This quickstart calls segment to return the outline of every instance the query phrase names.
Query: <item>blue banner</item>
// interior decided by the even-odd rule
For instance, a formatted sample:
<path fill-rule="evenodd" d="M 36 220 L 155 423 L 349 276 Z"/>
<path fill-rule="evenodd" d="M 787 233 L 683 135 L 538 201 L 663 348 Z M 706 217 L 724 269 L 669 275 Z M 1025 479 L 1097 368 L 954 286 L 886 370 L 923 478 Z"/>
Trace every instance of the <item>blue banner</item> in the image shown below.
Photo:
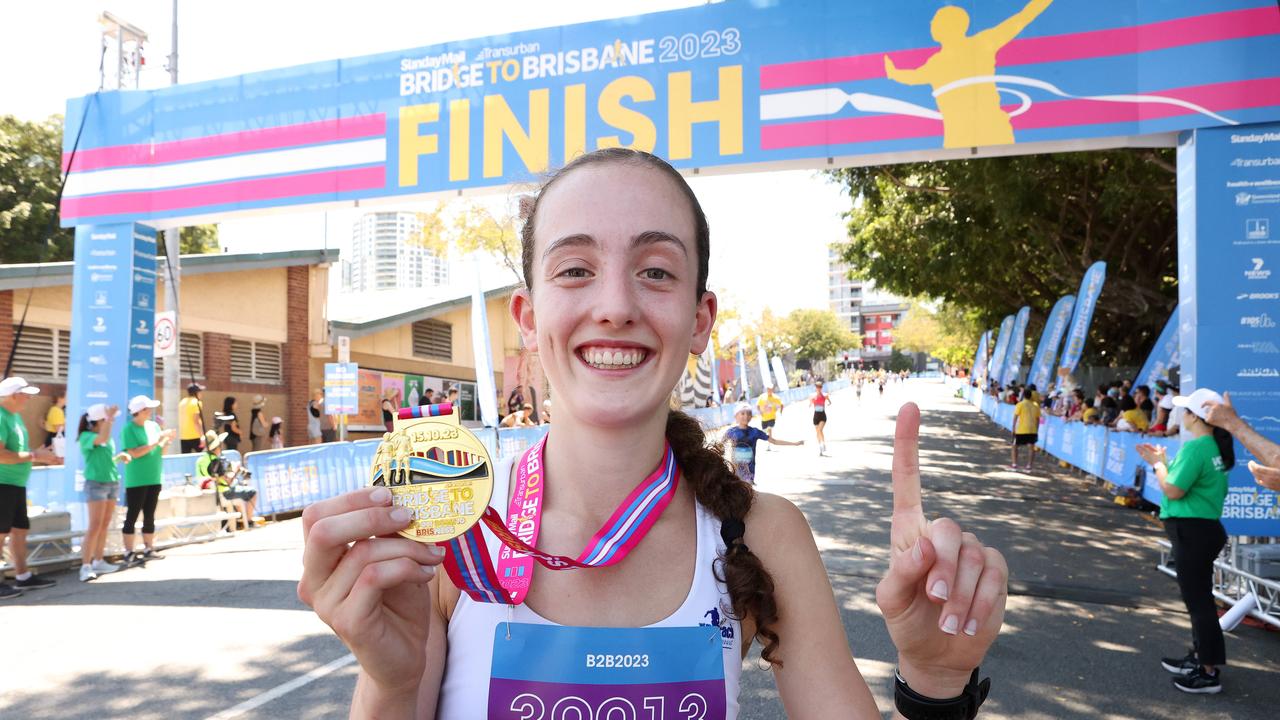
<path fill-rule="evenodd" d="M 1003 376 L 1005 357 L 1009 347 L 1015 320 L 1014 315 L 1008 315 L 1001 323 L 990 363 L 990 378 L 997 384 L 1003 385 Z"/>
<path fill-rule="evenodd" d="M 1153 386 L 1157 380 L 1168 380 L 1170 368 L 1177 366 L 1179 362 L 1179 309 L 1175 307 L 1138 375 L 1136 385 Z"/>
<path fill-rule="evenodd" d="M 1274 0 L 1089 0 L 969 2 L 965 11 L 933 0 L 885 3 L 814 0 L 734 1 L 643 15 L 502 34 L 143 91 L 103 92 L 72 100 L 67 105 L 64 151 L 81 138 L 61 203 L 61 220 L 68 225 L 213 215 L 299 205 L 448 193 L 524 182 L 591 149 L 622 145 L 652 151 L 683 168 L 815 167 L 888 152 L 935 158 L 943 151 L 975 148 L 1053 142 L 1087 148 L 1108 139 L 1280 119 L 1280 70 L 1263 58 L 1280 56 Z"/>
<path fill-rule="evenodd" d="M 1001 383 L 1006 385 L 1018 379 L 1022 358 L 1025 352 L 1025 333 L 1029 320 L 1030 308 L 1025 306 L 1017 312 L 1010 342 L 1006 348 L 1001 376 Z"/>
<path fill-rule="evenodd" d="M 1106 264 L 1103 260 L 1093 264 L 1085 273 L 1078 293 L 1061 359 L 1058 368 L 1066 368 L 1068 372 L 1074 371 L 1079 361 L 1086 343 L 1089 329 L 1097 300 L 1105 281 Z"/>
<path fill-rule="evenodd" d="M 117 433 L 127 419 L 126 403 L 132 394 L 154 395 L 154 372 L 151 366 L 155 288 L 155 232 L 129 223 L 97 226 L 77 226 L 75 236 L 75 261 L 72 272 L 71 343 L 69 350 L 67 401 L 68 450 L 61 471 L 71 478 L 77 493 L 83 488 L 83 458 L 76 447 L 74 434 L 81 416 L 89 405 L 100 403 L 120 406 L 122 416 L 116 420 Z"/>
<path fill-rule="evenodd" d="M 1028 384 L 1034 384 L 1040 392 L 1046 392 L 1056 369 L 1053 366 L 1075 304 L 1075 296 L 1067 295 L 1057 301 L 1050 312 L 1028 375 Z"/>
<path fill-rule="evenodd" d="M 972 366 L 971 375 L 980 382 L 985 376 L 985 370 L 987 358 L 987 349 L 989 338 L 989 332 L 983 332 L 980 337 Z"/>
<path fill-rule="evenodd" d="M 359 413 L 358 404 L 358 377 L 359 369 L 357 363 L 324 363 L 324 399 L 325 413 L 329 415 L 354 415 Z"/>
<path fill-rule="evenodd" d="M 1104 426 L 1095 424 L 1089 425 L 1080 424 L 1081 446 L 1080 464 L 1078 466 L 1085 472 L 1096 477 L 1101 477 L 1106 459 L 1107 445 L 1111 432 Z"/>
<path fill-rule="evenodd" d="M 1199 387 L 1230 393 L 1239 416 L 1265 437 L 1280 438 L 1280 313 L 1276 310 L 1280 297 L 1280 124 L 1275 123 L 1182 135 L 1178 147 L 1179 317 L 1180 391 L 1185 394 Z M 1251 455 L 1237 442 L 1235 469 L 1231 472 L 1222 521 L 1230 534 L 1280 536 L 1280 503 L 1275 492 L 1257 486 L 1246 467 Z"/>

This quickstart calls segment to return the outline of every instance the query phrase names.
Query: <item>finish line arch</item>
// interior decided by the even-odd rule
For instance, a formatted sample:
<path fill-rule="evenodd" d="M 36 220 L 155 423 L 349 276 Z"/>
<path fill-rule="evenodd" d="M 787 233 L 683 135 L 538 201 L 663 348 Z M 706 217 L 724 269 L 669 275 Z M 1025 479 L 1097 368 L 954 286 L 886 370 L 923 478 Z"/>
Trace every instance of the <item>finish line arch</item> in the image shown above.
<path fill-rule="evenodd" d="M 937 3 L 914 0 L 890 4 L 787 0 L 766 4 L 738 0 L 675 11 L 481 38 L 151 90 L 98 93 L 69 101 L 66 114 L 62 223 L 77 228 L 69 405 L 72 417 L 90 402 L 122 402 L 129 382 L 153 383 L 149 345 L 154 303 L 140 302 L 155 287 L 153 230 L 261 213 L 494 192 L 522 182 L 591 148 L 626 145 L 654 151 L 687 173 L 720 174 L 1138 146 L 1179 146 L 1179 257 L 1182 348 L 1200 364 L 1183 365 L 1187 384 L 1229 389 L 1263 432 L 1280 432 L 1280 355 L 1255 351 L 1280 314 L 1260 303 L 1280 288 L 1280 195 L 1280 12 L 1273 0 L 1165 0 L 991 0 L 939 11 Z"/>

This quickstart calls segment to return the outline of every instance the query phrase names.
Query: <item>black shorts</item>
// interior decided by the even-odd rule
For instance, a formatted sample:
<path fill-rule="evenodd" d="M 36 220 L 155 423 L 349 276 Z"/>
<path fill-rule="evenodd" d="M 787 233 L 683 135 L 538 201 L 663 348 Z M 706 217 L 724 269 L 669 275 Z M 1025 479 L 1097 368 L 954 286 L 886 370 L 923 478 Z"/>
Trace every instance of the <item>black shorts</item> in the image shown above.
<path fill-rule="evenodd" d="M 1028 445 L 1035 445 L 1038 441 L 1038 433 L 1027 433 L 1025 434 L 1015 434 L 1015 445 L 1019 446 Z"/>
<path fill-rule="evenodd" d="M 202 438 L 194 438 L 192 439 L 184 439 L 180 440 L 181 453 L 186 454 L 199 452 L 201 448 Z"/>
<path fill-rule="evenodd" d="M 827 416 L 825 411 L 815 411 L 813 414 L 813 423 L 816 427 L 819 423 L 823 423 L 827 422 Z"/>
<path fill-rule="evenodd" d="M 30 523 L 27 511 L 26 488 L 7 484 L 0 484 L 0 534 L 7 534 L 12 528 L 30 530 Z"/>
<path fill-rule="evenodd" d="M 226 490 L 222 492 L 223 497 L 228 500 L 240 500 L 249 501 L 253 500 L 256 496 L 257 491 L 251 488 L 241 488 Z"/>
<path fill-rule="evenodd" d="M 762 429 L 768 429 L 774 426 L 776 422 L 776 419 L 771 419 L 767 420 L 762 420 L 761 425 Z"/>

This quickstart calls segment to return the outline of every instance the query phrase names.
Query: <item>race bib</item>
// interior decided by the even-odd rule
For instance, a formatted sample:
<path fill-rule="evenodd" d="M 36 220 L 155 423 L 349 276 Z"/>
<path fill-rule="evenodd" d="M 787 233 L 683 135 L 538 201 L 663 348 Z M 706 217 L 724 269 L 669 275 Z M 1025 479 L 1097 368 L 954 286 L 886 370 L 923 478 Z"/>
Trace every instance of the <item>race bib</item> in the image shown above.
<path fill-rule="evenodd" d="M 724 720 L 727 712 L 721 629 L 713 626 L 644 628 L 597 628 L 499 622 L 495 629 L 487 718 L 505 720 L 577 720 L 581 718 L 616 718 L 620 720 Z"/>
<path fill-rule="evenodd" d="M 732 450 L 732 458 L 734 463 L 739 464 L 748 464 L 753 461 L 755 452 L 753 448 L 736 446 Z"/>

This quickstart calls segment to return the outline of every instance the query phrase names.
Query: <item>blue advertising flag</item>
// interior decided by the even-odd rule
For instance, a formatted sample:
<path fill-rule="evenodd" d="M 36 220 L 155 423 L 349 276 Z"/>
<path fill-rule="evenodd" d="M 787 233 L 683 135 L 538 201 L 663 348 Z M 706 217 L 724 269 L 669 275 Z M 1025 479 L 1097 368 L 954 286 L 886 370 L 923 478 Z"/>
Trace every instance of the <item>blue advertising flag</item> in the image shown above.
<path fill-rule="evenodd" d="M 986 351 L 984 355 L 981 371 L 983 384 L 990 382 L 991 378 L 991 372 L 994 356 L 995 334 L 996 330 L 994 328 L 987 331 L 985 335 L 986 339 Z"/>
<path fill-rule="evenodd" d="M 1178 328 L 1180 315 L 1177 307 L 1175 307 L 1140 372 L 1136 384 L 1151 386 L 1158 380 L 1168 380 L 1169 369 L 1178 365 L 1180 342 Z"/>
<path fill-rule="evenodd" d="M 1016 380 L 1019 374 L 1019 370 L 1025 349 L 1025 332 L 1029 320 L 1030 308 L 1025 306 L 1019 310 L 1016 316 L 1011 338 L 1006 350 L 1003 367 L 1001 374 L 1001 384 L 1007 384 Z"/>
<path fill-rule="evenodd" d="M 1089 328 L 1098 297 L 1105 281 L 1106 264 L 1103 260 L 1093 264 L 1085 273 L 1079 290 L 1062 356 L 1058 366 L 1072 372 L 1079 362 L 1086 342 Z"/>
<path fill-rule="evenodd" d="M 739 381 L 738 396 L 731 399 L 735 401 L 741 399 L 745 399 L 749 393 L 749 384 L 744 349 L 745 338 L 738 339 L 737 362 L 739 373 Z"/>
<path fill-rule="evenodd" d="M 757 350 L 757 361 L 760 375 L 763 385 L 762 392 L 766 391 L 769 387 L 773 386 L 773 382 L 766 354 L 763 346 L 761 337 L 758 335 L 755 337 Z"/>
<path fill-rule="evenodd" d="M 1059 299 L 1050 312 L 1035 355 L 1028 377 L 1028 383 L 1035 385 L 1038 390 L 1046 390 L 1053 375 L 1053 361 L 1057 358 L 1059 349 L 1075 304 L 1075 296 L 1068 295 Z"/>
<path fill-rule="evenodd" d="M 979 379 L 985 375 L 985 369 L 987 357 L 987 348 L 990 332 L 985 330 L 980 337 L 972 368 L 971 374 L 974 378 Z"/>
<path fill-rule="evenodd" d="M 1009 346 L 1015 320 L 1014 315 L 1009 315 L 1001 322 L 995 348 L 990 363 L 989 377 L 997 384 L 1003 384 L 1002 378 L 1005 357 Z"/>

